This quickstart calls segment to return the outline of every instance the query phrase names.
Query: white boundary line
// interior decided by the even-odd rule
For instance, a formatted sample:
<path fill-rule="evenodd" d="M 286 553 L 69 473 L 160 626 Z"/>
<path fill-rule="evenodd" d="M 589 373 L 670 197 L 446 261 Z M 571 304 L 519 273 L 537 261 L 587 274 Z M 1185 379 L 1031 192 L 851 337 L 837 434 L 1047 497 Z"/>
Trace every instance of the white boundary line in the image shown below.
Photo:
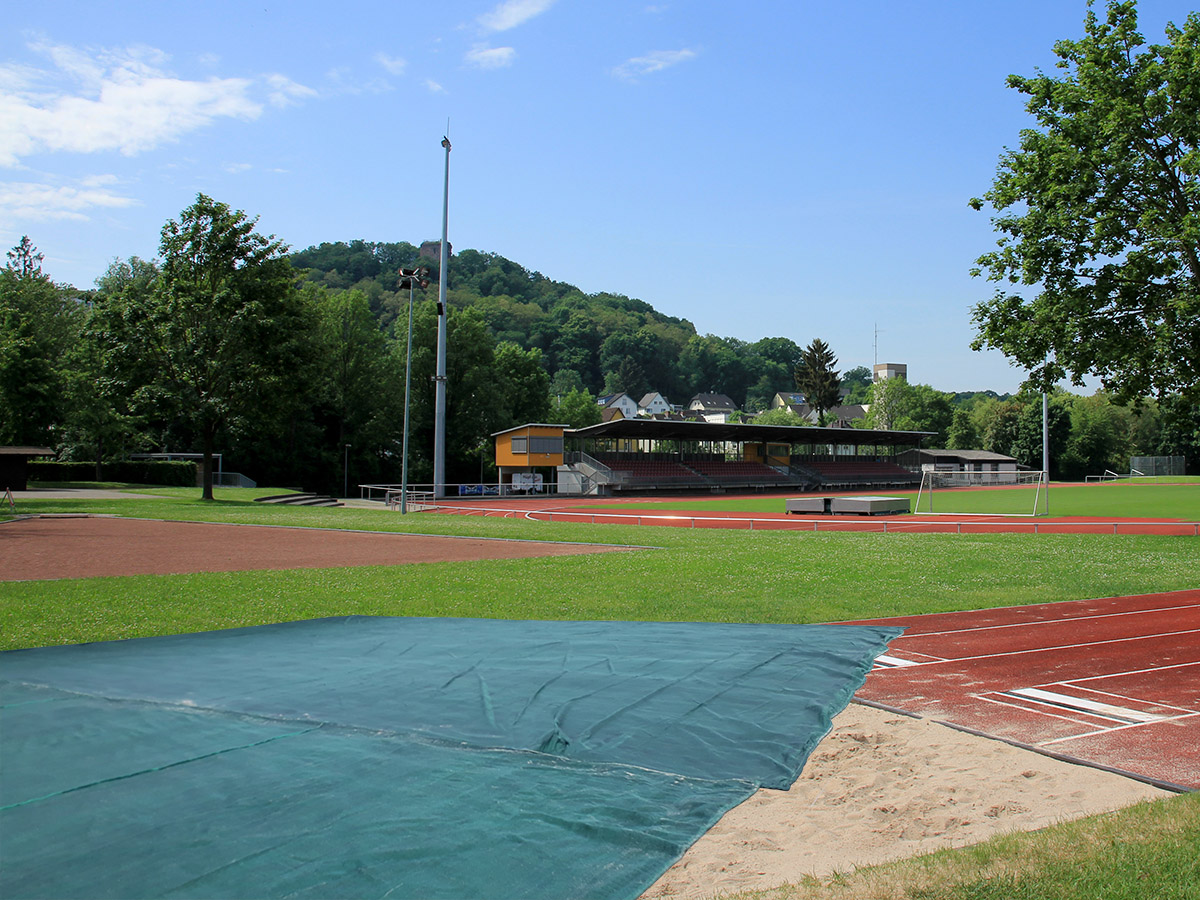
<path fill-rule="evenodd" d="M 996 653 L 946 659 L 944 662 L 953 663 L 1006 657 L 1032 653 L 1042 653 L 1097 646 L 1141 640 L 1154 639 L 1192 634 L 1200 634 L 1200 629 L 1190 629 L 1184 631 L 1160 633 L 1089 642 L 1085 642 Z M 1104 676 L 1091 676 L 1091 678 L 1112 677 L 1104 674 Z M 928 663 L 924 665 L 935 665 L 941 663 Z M 1143 671 L 1155 671 L 1151 668 Z M 1079 680 L 1089 680 L 1083 677 Z"/>
<path fill-rule="evenodd" d="M 1005 695 L 1062 708 L 1077 710 L 1086 714 L 1092 714 L 1128 724 L 1148 723 L 1162 720 L 1169 717 L 1147 712 L 1046 690 L 1042 688 L 1019 688 L 1003 692 Z"/>
<path fill-rule="evenodd" d="M 1058 684 L 1077 684 L 1081 682 L 1117 677 L 1163 671 L 1192 666 L 1200 666 L 1200 659 L 1192 661 L 1160 666 L 1150 667 L 1096 676 L 1089 676 L 1056 682 Z"/>
<path fill-rule="evenodd" d="M 971 696 L 979 700 L 997 705 L 1019 710 L 1060 720 L 1085 727 L 1094 728 L 1096 723 L 1084 721 L 1065 715 L 1035 709 L 980 694 L 976 694 Z M 1002 692 L 994 692 L 999 696 Z"/>
<path fill-rule="evenodd" d="M 1200 609 L 1200 603 L 1169 607 L 1156 607 L 1151 609 L 1131 610 L 1120 612 L 1073 616 L 1064 618 L 992 625 L 983 625 L 976 628 L 967 628 L 936 632 L 923 632 L 912 637 L 938 636 L 969 633 L 996 629 L 1019 628 L 1096 620 L 1105 618 L 1196 609 Z M 1022 607 L 1008 607 L 1018 609 Z"/>
<path fill-rule="evenodd" d="M 1192 709 L 1131 696 L 1100 690 L 1066 682 L 1060 682 L 1056 685 L 1069 685 L 1079 690 L 1130 702 L 1141 703 L 1158 707 L 1163 709 L 1176 710 L 1189 714 L 1199 712 Z M 1095 680 L 1111 676 L 1098 676 Z"/>
<path fill-rule="evenodd" d="M 1147 726 L 1167 722 L 1173 722 L 1190 718 L 1200 717 L 1200 713 L 1192 713 L 1188 715 L 1169 717 L 1152 722 L 1128 724 L 1106 729 L 1101 729 L 1077 735 L 1063 737 L 1041 742 L 1038 746 L 1047 746 L 1085 738 L 1106 735 L 1114 732 L 1127 730 L 1135 728 L 1143 728 Z"/>

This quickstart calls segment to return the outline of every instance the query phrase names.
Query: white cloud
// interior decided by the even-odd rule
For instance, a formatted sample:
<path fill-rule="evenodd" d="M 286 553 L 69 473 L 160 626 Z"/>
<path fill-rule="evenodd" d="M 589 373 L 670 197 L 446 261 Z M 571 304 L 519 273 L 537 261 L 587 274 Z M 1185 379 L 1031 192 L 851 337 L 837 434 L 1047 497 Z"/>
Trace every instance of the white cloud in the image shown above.
<path fill-rule="evenodd" d="M 255 120 L 263 113 L 263 94 L 267 102 L 279 107 L 290 106 L 317 93 L 279 74 L 265 75 L 262 81 L 244 78 L 215 78 L 192 80 L 178 77 L 166 70 L 167 56 L 160 51 L 143 45 L 114 50 L 85 50 L 42 42 L 29 45 L 48 59 L 50 67 L 0 66 L 0 166 L 18 166 L 22 158 L 36 153 L 63 151 L 81 153 L 115 151 L 131 156 L 178 140 L 184 135 L 224 118 Z"/>
<path fill-rule="evenodd" d="M 426 79 L 424 82 L 424 86 L 432 93 L 446 93 L 446 89 L 442 85 L 431 79 Z"/>
<path fill-rule="evenodd" d="M 317 92 L 313 89 L 298 83 L 280 74 L 270 74 L 266 79 L 270 89 L 268 98 L 272 105 L 278 108 L 283 108 L 297 104 L 302 100 L 317 96 Z"/>
<path fill-rule="evenodd" d="M 392 75 L 402 75 L 406 69 L 407 63 L 403 58 L 389 56 L 382 52 L 378 52 L 374 57 L 376 62 Z"/>
<path fill-rule="evenodd" d="M 485 45 L 476 45 L 465 56 L 466 62 L 474 67 L 487 70 L 505 67 L 511 65 L 516 55 L 515 49 L 511 47 L 490 48 Z"/>
<path fill-rule="evenodd" d="M 351 67 L 342 66 L 328 69 L 325 75 L 325 83 L 321 93 L 326 96 L 349 95 L 360 95 L 365 93 L 378 94 L 387 92 L 394 89 L 393 85 L 384 77 L 371 78 L 363 78 L 355 74 Z"/>
<path fill-rule="evenodd" d="M 252 164 L 243 162 L 241 163 L 228 163 L 223 166 L 224 171 L 230 174 L 239 174 L 253 168 Z"/>
<path fill-rule="evenodd" d="M 477 21 L 486 29 L 490 31 L 505 31 L 520 25 L 547 10 L 554 4 L 555 0 L 505 0 L 490 12 L 479 17 Z"/>
<path fill-rule="evenodd" d="M 655 73 L 683 62 L 693 59 L 698 55 L 696 51 L 688 49 L 669 51 L 654 51 L 643 56 L 631 58 L 624 63 L 614 68 L 613 73 L 616 77 L 633 82 L 639 77 Z"/>
<path fill-rule="evenodd" d="M 14 182 L 0 183 L 0 216 L 11 221 L 42 221 L 65 220 L 88 221 L 87 211 L 96 208 L 122 208 L 136 205 L 138 201 L 89 184 L 110 183 L 116 179 L 112 176 L 94 176 L 80 180 L 83 188 L 32 183 Z"/>

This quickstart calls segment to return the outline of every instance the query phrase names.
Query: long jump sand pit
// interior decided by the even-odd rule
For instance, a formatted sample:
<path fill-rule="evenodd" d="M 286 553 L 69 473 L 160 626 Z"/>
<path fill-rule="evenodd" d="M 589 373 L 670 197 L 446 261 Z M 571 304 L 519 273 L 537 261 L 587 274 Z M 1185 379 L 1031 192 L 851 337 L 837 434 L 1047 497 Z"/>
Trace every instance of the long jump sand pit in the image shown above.
<path fill-rule="evenodd" d="M 620 546 L 561 542 L 521 541 L 288 527 L 215 524 L 102 517 L 38 517 L 0 524 L 0 581 L 11 581 L 130 575 L 344 567 L 438 562 L 528 558 L 613 552 L 635 548 Z"/>
<path fill-rule="evenodd" d="M 957 731 L 939 723 L 853 703 L 834 719 L 832 729 L 811 755 L 798 781 L 787 791 L 761 789 L 744 803 L 732 809 L 643 895 L 644 900 L 679 898 L 694 900 L 748 890 L 766 890 L 814 876 L 819 878 L 946 848 L 966 846 L 1010 831 L 1025 831 L 1172 795 L 1168 792 L 1109 772 L 1063 762 L 997 741 Z"/>

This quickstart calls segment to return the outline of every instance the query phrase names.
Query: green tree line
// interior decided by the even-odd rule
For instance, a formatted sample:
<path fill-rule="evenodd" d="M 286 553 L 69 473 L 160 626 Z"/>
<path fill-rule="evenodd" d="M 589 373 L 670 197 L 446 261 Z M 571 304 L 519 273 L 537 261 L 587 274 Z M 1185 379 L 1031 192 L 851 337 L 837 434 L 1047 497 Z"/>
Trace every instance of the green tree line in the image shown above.
<path fill-rule="evenodd" d="M 409 293 L 396 284 L 401 266 L 437 266 L 413 244 L 333 243 L 292 253 L 275 238 L 257 233 L 255 219 L 201 194 L 193 204 L 163 227 L 157 258 L 116 260 L 89 291 L 55 283 L 42 268 L 42 256 L 27 237 L 10 252 L 0 276 L 0 443 L 51 446 L 66 460 L 92 460 L 101 479 L 105 462 L 144 451 L 223 453 L 225 470 L 246 472 L 261 483 L 338 492 L 343 483 L 396 482 L 400 472 Z M 589 295 L 495 255 L 469 250 L 451 256 L 449 276 L 447 481 L 491 480 L 491 433 L 525 422 L 550 420 L 580 426 L 598 421 L 597 394 L 624 391 L 636 397 L 652 388 L 683 404 L 697 392 L 725 393 L 750 413 L 765 410 L 776 392 L 807 391 L 825 412 L 837 401 L 870 403 L 867 426 L 932 432 L 925 445 L 995 450 L 1034 465 L 1040 458 L 1040 400 L 1032 395 L 950 394 L 899 379 L 872 385 L 869 370 L 859 365 L 839 375 L 831 348 L 815 339 L 805 348 L 783 336 L 748 342 L 697 333 L 690 322 L 661 315 L 645 302 L 609 293 Z M 1178 394 L 1123 407 L 1104 394 L 1084 398 L 1058 391 L 1052 398 L 1051 454 L 1060 477 L 1124 469 L 1131 454 L 1200 456 L 1200 414 Z M 431 479 L 437 289 L 414 291 L 411 374 L 410 481 Z"/>

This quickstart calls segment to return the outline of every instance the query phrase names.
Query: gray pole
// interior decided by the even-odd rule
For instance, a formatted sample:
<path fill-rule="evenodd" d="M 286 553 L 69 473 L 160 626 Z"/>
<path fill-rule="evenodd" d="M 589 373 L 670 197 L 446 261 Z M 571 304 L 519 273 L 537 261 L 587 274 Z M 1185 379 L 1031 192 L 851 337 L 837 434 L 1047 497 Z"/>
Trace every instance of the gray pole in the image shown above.
<path fill-rule="evenodd" d="M 448 266 L 448 197 L 450 140 L 444 136 L 441 143 L 445 150 L 445 172 L 442 234 L 440 252 L 438 312 L 437 366 L 436 370 L 434 469 L 434 497 L 439 500 L 445 496 L 445 443 L 446 411 L 446 351 L 447 335 L 446 298 Z"/>
<path fill-rule="evenodd" d="M 407 513 L 409 424 L 411 369 L 411 357 L 413 322 L 413 293 L 415 276 L 409 278 L 410 299 L 406 359 L 405 390 L 402 451 L 402 481 L 401 514 Z"/>
<path fill-rule="evenodd" d="M 1050 461 L 1048 441 L 1048 394 L 1043 391 L 1042 398 L 1042 414 L 1043 418 L 1042 427 L 1042 439 L 1043 447 L 1042 462 L 1043 470 L 1046 474 L 1047 481 Z"/>
<path fill-rule="evenodd" d="M 1049 499 L 1048 495 L 1049 481 L 1049 468 L 1050 462 L 1048 438 L 1048 396 L 1047 392 L 1043 392 L 1042 399 L 1042 407 L 1043 421 L 1042 426 L 1043 460 L 1042 459 L 1045 483 L 1046 495 L 1046 506 L 1047 514 L 1049 511 Z"/>

